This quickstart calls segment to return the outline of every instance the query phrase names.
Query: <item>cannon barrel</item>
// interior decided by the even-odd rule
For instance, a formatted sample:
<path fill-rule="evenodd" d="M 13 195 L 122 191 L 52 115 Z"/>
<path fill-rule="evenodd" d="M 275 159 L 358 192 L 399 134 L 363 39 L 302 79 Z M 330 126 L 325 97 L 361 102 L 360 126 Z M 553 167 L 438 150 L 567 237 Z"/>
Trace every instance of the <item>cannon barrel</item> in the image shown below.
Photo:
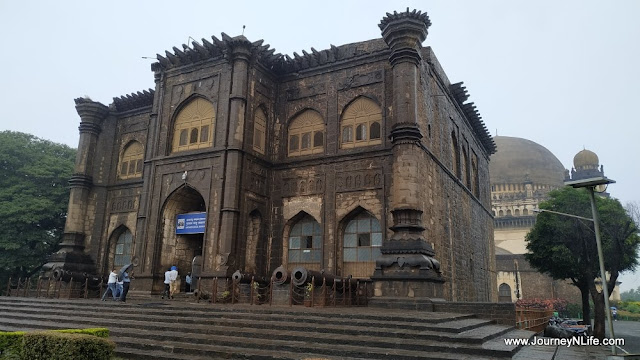
<path fill-rule="evenodd" d="M 268 279 L 262 276 L 260 276 L 248 273 L 243 273 L 239 270 L 238 270 L 232 274 L 232 278 L 234 282 L 243 283 L 251 283 L 252 277 L 254 281 L 261 283 L 268 283 L 269 281 Z"/>
<path fill-rule="evenodd" d="M 303 267 L 298 267 L 293 270 L 292 275 L 292 281 L 294 285 L 299 286 L 309 283 L 314 279 L 315 283 L 314 285 L 322 285 L 323 281 L 323 277 L 326 281 L 326 285 L 331 285 L 335 280 L 335 276 L 327 273 L 324 270 L 320 271 L 310 270 Z"/>
<path fill-rule="evenodd" d="M 89 281 L 89 285 L 94 286 L 100 283 L 100 278 L 96 276 L 93 276 L 85 272 L 83 273 L 66 270 L 58 268 L 54 270 L 52 275 L 55 280 L 61 280 L 67 282 L 73 279 L 74 282 L 84 282 L 87 278 Z"/>
<path fill-rule="evenodd" d="M 289 281 L 290 279 L 290 275 L 287 271 L 283 266 L 279 266 L 279 267 L 275 269 L 272 275 L 272 278 L 273 284 L 278 285 L 282 285 Z"/>
<path fill-rule="evenodd" d="M 193 292 L 194 297 L 206 300 L 211 298 L 211 293 L 205 290 L 199 289 L 195 289 Z"/>

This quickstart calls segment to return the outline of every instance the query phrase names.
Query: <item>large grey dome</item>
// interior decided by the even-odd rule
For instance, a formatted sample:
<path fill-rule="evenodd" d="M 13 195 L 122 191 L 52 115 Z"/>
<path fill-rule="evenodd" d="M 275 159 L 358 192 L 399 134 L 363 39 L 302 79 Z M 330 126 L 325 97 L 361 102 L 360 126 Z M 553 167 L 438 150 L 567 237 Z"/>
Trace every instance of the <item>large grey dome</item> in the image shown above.
<path fill-rule="evenodd" d="M 563 185 L 564 175 L 564 167 L 560 161 L 547 149 L 539 144 L 529 140 L 521 138 L 501 136 L 495 136 L 494 140 L 497 146 L 497 152 L 491 156 L 489 167 L 491 184 L 515 184 L 530 181 L 535 184 L 544 184 L 559 187 Z"/>

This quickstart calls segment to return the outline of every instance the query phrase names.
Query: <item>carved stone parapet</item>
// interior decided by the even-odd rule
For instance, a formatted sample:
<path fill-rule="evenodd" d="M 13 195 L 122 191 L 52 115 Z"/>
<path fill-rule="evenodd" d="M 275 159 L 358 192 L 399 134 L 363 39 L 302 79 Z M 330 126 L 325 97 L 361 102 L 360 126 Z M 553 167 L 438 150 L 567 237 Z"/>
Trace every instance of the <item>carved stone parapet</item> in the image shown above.
<path fill-rule="evenodd" d="M 107 116 L 109 112 L 109 108 L 101 103 L 92 101 L 88 99 L 82 98 L 75 99 L 76 109 L 81 119 L 81 123 L 91 123 L 96 124 L 99 126 L 101 123 Z"/>
<path fill-rule="evenodd" d="M 73 174 L 69 181 L 69 186 L 72 188 L 87 188 L 87 189 L 91 188 L 93 184 L 92 179 L 92 177 L 88 175 L 77 173 Z"/>
<path fill-rule="evenodd" d="M 393 126 L 389 137 L 393 143 L 411 143 L 419 141 L 423 137 L 419 128 L 416 123 L 409 123 L 405 122 L 403 123 L 398 123 Z"/>

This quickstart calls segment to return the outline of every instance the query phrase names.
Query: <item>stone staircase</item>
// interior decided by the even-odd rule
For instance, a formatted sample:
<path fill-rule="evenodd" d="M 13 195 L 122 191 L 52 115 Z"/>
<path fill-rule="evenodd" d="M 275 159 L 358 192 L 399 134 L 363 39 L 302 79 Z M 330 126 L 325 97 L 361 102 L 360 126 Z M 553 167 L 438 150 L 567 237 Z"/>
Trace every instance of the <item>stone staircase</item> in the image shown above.
<path fill-rule="evenodd" d="M 468 315 L 447 313 L 408 311 L 355 307 L 321 308 L 256 306 L 200 303 L 185 301 L 162 301 L 158 299 L 134 300 L 125 303 L 94 300 L 59 300 L 36 298 L 0 297 L 0 331 L 104 327 L 109 328 L 112 340 L 116 342 L 116 356 L 127 359 L 323 359 L 498 359 L 511 358 L 518 349 L 504 344 L 503 338 L 530 338 L 534 333 L 500 325 Z"/>

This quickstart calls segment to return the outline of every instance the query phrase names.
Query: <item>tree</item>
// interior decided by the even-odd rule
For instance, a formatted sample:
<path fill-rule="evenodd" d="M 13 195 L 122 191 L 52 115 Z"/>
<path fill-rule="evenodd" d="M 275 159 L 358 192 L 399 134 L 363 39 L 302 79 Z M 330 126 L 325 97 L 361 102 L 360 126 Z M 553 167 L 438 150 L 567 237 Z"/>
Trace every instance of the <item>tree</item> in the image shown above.
<path fill-rule="evenodd" d="M 41 139 L 31 135 L 17 132 L 3 131 L 0 135 L 0 220 L 0 282 L 5 284 L 8 277 L 28 277 L 37 272 L 62 239 L 66 217 L 69 194 L 67 183 L 74 170 L 76 150 L 64 145 Z"/>
<path fill-rule="evenodd" d="M 600 275 L 596 243 L 592 222 L 555 214 L 542 212 L 537 218 L 535 225 L 526 237 L 529 252 L 525 256 L 534 268 L 551 276 L 555 279 L 569 279 L 581 290 L 584 321 L 589 321 L 589 295 L 594 302 L 594 335 L 600 338 L 604 338 L 604 297 L 602 292 L 598 290 L 594 280 Z M 596 197 L 596 204 L 600 217 L 601 237 L 606 269 L 610 277 L 606 283 L 610 294 L 621 271 L 633 271 L 638 263 L 637 255 L 640 242 L 637 225 L 627 213 L 618 200 L 608 198 Z M 549 193 L 550 199 L 540 204 L 540 208 L 590 218 L 592 218 L 590 200 L 587 190 L 565 187 Z"/>
<path fill-rule="evenodd" d="M 620 294 L 622 302 L 623 301 L 640 301 L 640 285 L 637 289 L 633 289 L 623 292 Z"/>

